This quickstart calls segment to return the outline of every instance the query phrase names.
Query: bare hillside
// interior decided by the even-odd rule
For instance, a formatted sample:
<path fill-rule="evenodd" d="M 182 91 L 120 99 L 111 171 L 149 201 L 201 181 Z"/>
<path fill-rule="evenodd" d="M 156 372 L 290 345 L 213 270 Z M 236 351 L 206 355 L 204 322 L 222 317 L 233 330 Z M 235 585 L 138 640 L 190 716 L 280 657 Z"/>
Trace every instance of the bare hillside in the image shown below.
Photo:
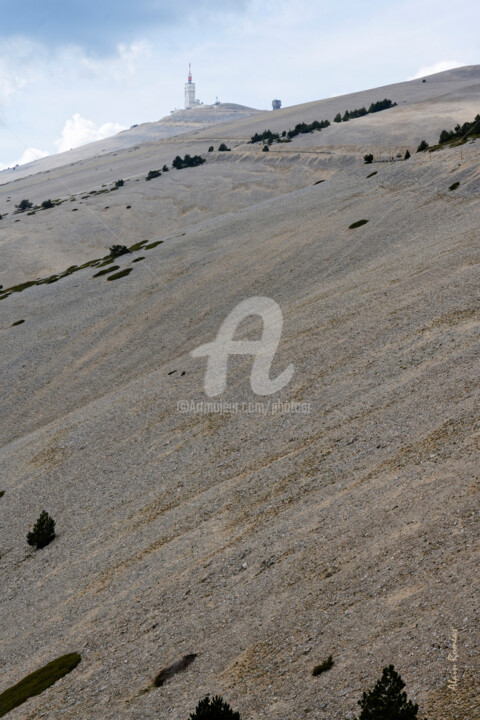
<path fill-rule="evenodd" d="M 399 161 L 363 164 L 368 147 L 381 155 L 396 137 L 402 150 L 476 115 L 479 67 L 338 99 L 268 114 L 275 131 L 387 96 L 400 106 L 274 146 L 268 154 L 244 140 L 265 126 L 262 118 L 250 119 L 80 162 L 0 187 L 2 285 L 32 279 L 107 255 L 110 244 L 141 245 L 113 262 L 128 273 L 112 282 L 91 265 L 53 282 L 1 295 L 1 352 L 0 527 L 2 691 L 64 652 L 79 652 L 83 658 L 76 670 L 8 715 L 14 720 L 48 718 L 185 720 L 205 693 L 220 694 L 247 720 L 351 720 L 359 715 L 357 701 L 391 662 L 403 676 L 408 694 L 429 720 L 473 720 L 480 715 L 478 605 L 479 404 L 478 361 L 480 348 L 479 139 Z M 273 379 L 293 363 L 293 379 L 274 395 L 257 396 L 250 387 L 251 356 L 230 356 L 226 391 L 214 399 L 204 395 L 206 360 L 189 353 L 214 339 L 222 323 L 237 304 L 251 297 L 269 297 L 282 309 L 283 329 L 270 373 Z M 57 538 L 45 548 L 34 552 L 24 538 L 43 508 L 56 519 Z M 202 166 L 170 171 L 148 182 L 145 174 L 187 152 L 208 158 Z M 66 200 L 54 208 L 17 216 L 9 208 L 22 198 Z M 193 652 L 196 661 L 161 687 L 151 687 L 159 670 Z M 260 339 L 262 323 L 253 316 L 239 327 L 237 338 Z M 314 678 L 313 667 L 332 655 L 334 667 Z M 228 142 L 232 151 L 207 153 L 212 140 Z M 371 121 L 377 129 L 375 147 L 361 131 Z M 120 177 L 126 184 L 111 192 Z"/>

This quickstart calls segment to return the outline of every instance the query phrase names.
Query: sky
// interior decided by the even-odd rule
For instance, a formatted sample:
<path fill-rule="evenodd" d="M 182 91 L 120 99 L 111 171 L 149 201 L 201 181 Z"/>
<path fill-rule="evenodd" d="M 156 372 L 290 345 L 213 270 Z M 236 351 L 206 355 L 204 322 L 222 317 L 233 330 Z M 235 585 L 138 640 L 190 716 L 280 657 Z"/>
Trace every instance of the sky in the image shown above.
<path fill-rule="evenodd" d="M 0 169 L 107 137 L 134 124 L 158 120 L 183 105 L 183 88 L 191 61 L 197 97 L 209 105 L 217 100 L 270 110 L 272 98 L 281 98 L 283 107 L 402 81 L 458 66 L 480 64 L 479 26 L 480 6 L 476 0 L 464 0 L 460 11 L 454 3 L 437 0 L 321 0 L 134 0 L 0 0 Z"/>

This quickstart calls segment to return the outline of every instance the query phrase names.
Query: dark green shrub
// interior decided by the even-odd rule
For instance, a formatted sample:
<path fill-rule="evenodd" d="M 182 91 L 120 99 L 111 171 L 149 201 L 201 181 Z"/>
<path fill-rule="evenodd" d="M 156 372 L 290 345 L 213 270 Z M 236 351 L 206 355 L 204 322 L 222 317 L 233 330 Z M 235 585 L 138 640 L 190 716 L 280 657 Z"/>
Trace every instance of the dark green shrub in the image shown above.
<path fill-rule="evenodd" d="M 124 180 L 122 179 L 120 179 L 115 181 L 115 188 L 119 188 L 123 186 L 124 186 Z"/>
<path fill-rule="evenodd" d="M 199 702 L 194 713 L 190 715 L 189 720 L 240 720 L 240 714 L 232 710 L 228 703 L 224 702 L 222 696 L 214 696 L 211 700 L 208 694 L 204 699 Z"/>
<path fill-rule="evenodd" d="M 364 156 L 364 160 L 365 164 L 369 164 L 373 163 L 374 158 L 373 154 L 367 154 Z"/>
<path fill-rule="evenodd" d="M 221 152 L 230 151 L 230 150 L 225 143 L 221 143 L 218 148 L 218 151 Z"/>
<path fill-rule="evenodd" d="M 469 135 L 480 135 L 480 114 L 478 114 L 472 122 L 466 122 L 461 126 L 458 124 L 452 131 L 443 130 L 440 135 L 439 144 L 443 144 L 452 140 L 465 138 Z"/>
<path fill-rule="evenodd" d="M 181 169 L 189 167 L 194 167 L 203 164 L 206 160 L 200 156 L 196 155 L 192 157 L 188 154 L 186 154 L 183 159 L 179 156 L 176 156 L 171 165 L 177 169 Z"/>
<path fill-rule="evenodd" d="M 54 203 L 49 199 L 44 201 L 43 201 L 41 205 L 43 209 L 47 209 L 52 208 L 54 207 Z"/>
<path fill-rule="evenodd" d="M 262 152 L 269 152 L 269 148 L 268 145 L 264 145 L 262 150 L 264 151 Z"/>
<path fill-rule="evenodd" d="M 209 146 L 208 151 L 208 152 L 212 152 L 214 151 L 214 147 L 213 146 Z"/>
<path fill-rule="evenodd" d="M 424 140 L 423 139 L 419 145 L 418 145 L 416 153 L 425 151 L 429 148 L 429 144 Z"/>
<path fill-rule="evenodd" d="M 449 191 L 451 191 L 456 190 L 460 185 L 460 181 L 459 183 L 458 181 L 454 183 L 449 187 Z"/>
<path fill-rule="evenodd" d="M 19 204 L 15 206 L 16 208 L 19 212 L 23 212 L 33 207 L 33 204 L 27 199 L 23 199 Z"/>
<path fill-rule="evenodd" d="M 358 703 L 362 709 L 358 720 L 417 720 L 418 706 L 407 699 L 407 694 L 402 692 L 405 685 L 399 674 L 395 671 L 394 666 L 391 665 L 383 669 L 382 677 L 369 692 L 364 692 L 362 698 Z"/>
<path fill-rule="evenodd" d="M 306 123 L 299 123 L 295 126 L 293 130 L 289 130 L 287 133 L 287 137 L 290 139 L 300 134 L 304 134 L 313 132 L 321 130 L 329 126 L 331 124 L 327 119 L 322 121 L 314 121 L 308 124 Z"/>
<path fill-rule="evenodd" d="M 147 181 L 161 176 L 161 174 L 160 170 L 150 170 L 147 175 L 146 178 Z"/>
<path fill-rule="evenodd" d="M 273 141 L 279 139 L 279 134 L 275 133 L 268 129 L 267 129 L 260 133 L 256 133 L 251 137 L 250 144 L 257 142 L 262 142 L 264 143 L 269 140 Z M 282 137 L 285 137 L 286 133 L 285 130 L 283 134 L 282 132 Z"/>
<path fill-rule="evenodd" d="M 19 706 L 29 699 L 41 693 L 67 674 L 77 667 L 81 660 L 81 656 L 77 653 L 72 653 L 60 657 L 27 676 L 15 685 L 9 688 L 0 694 L 0 717 L 2 717 L 15 708 Z"/>
<path fill-rule="evenodd" d="M 130 274 L 132 268 L 125 268 L 125 269 L 110 275 L 108 275 L 107 280 L 110 281 L 122 278 Z"/>
<path fill-rule="evenodd" d="M 130 250 L 124 245 L 114 245 L 110 247 L 110 257 L 114 258 L 125 254 L 130 253 Z"/>
<path fill-rule="evenodd" d="M 340 112 L 337 114 L 334 119 L 334 122 L 338 123 L 342 122 L 342 117 Z"/>
<path fill-rule="evenodd" d="M 390 99 L 383 99 L 385 100 L 375 102 L 371 104 L 368 110 L 368 113 L 373 113 L 377 112 L 397 106 L 397 102 L 393 103 Z"/>
<path fill-rule="evenodd" d="M 32 531 L 28 532 L 27 537 L 27 541 L 29 545 L 34 546 L 39 550 L 49 544 L 55 537 L 55 522 L 46 511 L 42 511 Z"/>
<path fill-rule="evenodd" d="M 111 266 L 103 269 L 98 272 L 91 277 L 95 277 L 94 278 L 102 276 L 118 270 L 120 266 L 116 265 Z"/>
<path fill-rule="evenodd" d="M 362 226 L 369 222 L 367 221 L 369 220 L 363 219 L 352 223 L 349 227 L 349 229 L 354 229 Z"/>
<path fill-rule="evenodd" d="M 408 149 L 407 149 L 404 156 L 404 160 L 410 159 L 411 155 Z"/>
<path fill-rule="evenodd" d="M 332 655 L 330 655 L 327 659 L 320 664 L 314 667 L 312 674 L 313 676 L 317 676 L 329 670 L 333 667 L 334 663 Z"/>
<path fill-rule="evenodd" d="M 350 117 L 349 111 L 347 109 L 344 114 L 342 118 L 343 123 L 344 122 L 349 121 Z"/>

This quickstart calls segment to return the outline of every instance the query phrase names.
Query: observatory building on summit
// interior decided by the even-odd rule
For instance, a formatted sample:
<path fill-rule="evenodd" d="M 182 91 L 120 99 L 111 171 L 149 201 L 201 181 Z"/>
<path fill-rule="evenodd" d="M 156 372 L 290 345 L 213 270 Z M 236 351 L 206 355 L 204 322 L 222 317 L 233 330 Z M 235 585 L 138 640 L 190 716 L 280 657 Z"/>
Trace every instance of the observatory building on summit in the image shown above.
<path fill-rule="evenodd" d="M 184 104 L 185 109 L 191 108 L 198 104 L 195 98 L 195 83 L 192 82 L 191 64 L 189 62 L 189 70 L 187 83 L 185 83 L 185 106 Z"/>

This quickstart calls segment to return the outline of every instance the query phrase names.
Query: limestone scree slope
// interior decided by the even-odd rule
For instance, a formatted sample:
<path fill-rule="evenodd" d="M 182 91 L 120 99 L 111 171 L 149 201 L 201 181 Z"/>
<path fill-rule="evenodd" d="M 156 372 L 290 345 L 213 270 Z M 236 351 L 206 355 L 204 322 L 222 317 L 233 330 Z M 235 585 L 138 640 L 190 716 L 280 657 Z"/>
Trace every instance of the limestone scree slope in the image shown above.
<path fill-rule="evenodd" d="M 480 67 L 453 70 L 427 79 L 256 116 L 40 172 L 0 186 L 2 285 L 6 288 L 103 257 L 112 243 L 141 246 L 113 262 L 128 273 L 112 282 L 90 265 L 52 282 L 0 295 L 1 496 L 0 501 L 1 691 L 61 654 L 79 651 L 83 662 L 70 674 L 8 715 L 13 718 L 156 719 L 185 720 L 206 693 L 221 694 L 245 720 L 304 718 L 342 720 L 358 716 L 357 701 L 391 662 L 402 675 L 408 694 L 430 720 L 473 720 L 479 716 L 478 568 L 480 279 L 480 140 L 416 155 L 421 138 L 435 144 L 440 130 L 474 119 L 480 105 Z M 251 356 L 230 356 L 223 414 L 204 406 L 205 359 L 190 356 L 192 350 L 214 339 L 223 320 L 239 302 L 258 295 L 274 299 L 283 313 L 283 332 L 270 372 L 273 378 L 293 363 L 292 381 L 272 396 L 256 396 L 250 387 Z M 253 132 L 285 129 L 386 97 L 398 102 L 398 107 L 272 146 L 268 153 L 247 142 Z M 57 539 L 40 551 L 31 550 L 24 538 L 43 508 L 56 520 Z M 145 180 L 146 173 L 188 152 L 206 157 L 205 164 Z M 51 209 L 13 215 L 13 206 L 23 198 L 64 200 Z M 196 660 L 157 689 L 152 684 L 160 670 L 193 653 Z M 237 338 L 259 339 L 263 324 L 253 315 L 238 328 Z M 386 161 L 410 148 L 412 158 L 364 165 L 366 151 Z M 313 678 L 313 667 L 333 655 L 333 668 Z M 232 152 L 207 151 L 225 140 Z M 119 177 L 125 185 L 110 191 Z"/>

